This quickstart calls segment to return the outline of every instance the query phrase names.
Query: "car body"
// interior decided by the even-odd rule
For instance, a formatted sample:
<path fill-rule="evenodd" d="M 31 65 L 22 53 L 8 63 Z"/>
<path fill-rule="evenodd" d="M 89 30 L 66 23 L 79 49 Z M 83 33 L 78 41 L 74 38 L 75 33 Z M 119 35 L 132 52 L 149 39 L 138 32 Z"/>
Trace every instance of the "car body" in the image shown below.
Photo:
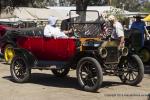
<path fill-rule="evenodd" d="M 14 56 L 10 66 L 10 71 L 13 78 L 15 82 L 23 83 L 29 80 L 31 73 L 31 69 L 48 69 L 52 70 L 53 74 L 59 77 L 63 77 L 67 75 L 70 69 L 76 70 L 78 82 L 82 89 L 86 91 L 94 92 L 98 90 L 102 84 L 103 79 L 103 75 L 111 75 L 118 76 L 122 82 L 131 85 L 136 85 L 140 83 L 143 79 L 144 71 L 143 63 L 137 55 L 133 55 L 129 53 L 127 48 L 121 49 L 118 50 L 118 41 L 114 40 L 115 41 L 104 40 L 96 36 L 100 34 L 99 27 L 99 23 L 97 19 L 92 23 L 88 21 L 83 23 L 83 20 L 74 19 L 79 22 L 72 21 L 72 25 L 76 29 L 74 33 L 78 32 L 78 38 L 60 38 L 46 37 L 43 35 L 37 35 L 39 36 L 34 35 L 30 36 L 25 35 L 21 35 L 16 39 L 17 48 L 14 48 L 13 51 L 15 56 Z M 97 11 L 91 11 L 97 13 Z M 135 71 L 136 75 L 133 75 Z M 94 35 L 92 35 L 95 34 L 95 38 Z M 136 64 L 136 66 L 133 65 Z"/>
<path fill-rule="evenodd" d="M 128 47 L 130 51 L 134 52 L 134 53 L 139 55 L 143 62 L 143 63 L 148 64 L 150 64 L 150 38 L 145 35 L 144 45 L 142 47 L 141 45 L 142 41 L 141 43 L 142 39 L 140 34 L 142 33 L 138 30 L 136 29 L 130 29 L 132 30 L 128 30 L 126 33 L 126 42 L 127 40 L 126 45 Z M 149 29 L 148 27 L 149 30 L 150 28 L 148 25 Z"/>
<path fill-rule="evenodd" d="M 139 55 L 144 63 L 146 64 L 150 64 L 150 40 L 146 40 L 144 43 L 144 45 L 139 52 Z"/>
<path fill-rule="evenodd" d="M 26 36 L 34 35 L 36 33 L 38 35 L 40 35 L 40 31 L 41 32 L 44 30 L 41 28 L 24 28 L 20 29 L 12 28 L 4 26 L 2 28 L 1 26 L 0 33 L 0 44 L 1 52 L 4 56 L 4 58 L 6 62 L 6 63 L 10 63 L 13 57 L 13 53 L 11 52 L 10 52 L 12 48 L 17 47 L 16 40 L 17 39 L 19 35 L 28 35 Z"/>
<path fill-rule="evenodd" d="M 33 55 L 35 55 L 37 59 L 41 60 L 41 59 L 46 61 L 50 60 L 61 61 L 67 61 L 74 56 L 74 55 L 76 51 L 76 49 L 75 51 L 76 47 L 75 43 L 76 45 L 75 39 L 57 39 L 42 37 L 38 36 L 40 37 L 32 36 L 34 37 L 30 36 L 25 36 L 27 37 L 19 37 L 17 43 L 17 45 L 21 48 L 23 48 L 33 53 Z"/>
<path fill-rule="evenodd" d="M 2 39 L 5 34 L 7 30 L 11 30 L 13 28 L 9 27 L 8 27 L 4 25 L 0 25 L 0 37 L 1 41 Z M 3 45 L 2 41 L 1 43 L 0 41 L 0 47 L 2 50 Z"/>

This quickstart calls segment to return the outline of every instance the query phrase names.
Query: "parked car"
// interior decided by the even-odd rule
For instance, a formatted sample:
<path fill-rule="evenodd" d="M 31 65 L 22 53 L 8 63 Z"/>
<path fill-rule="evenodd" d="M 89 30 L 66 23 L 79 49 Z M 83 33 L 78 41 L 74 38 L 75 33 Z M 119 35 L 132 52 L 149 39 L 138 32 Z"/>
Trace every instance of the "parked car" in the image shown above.
<path fill-rule="evenodd" d="M 7 51 L 7 55 L 8 54 L 10 55 L 6 57 L 5 55 L 5 58 L 6 63 L 11 56 L 12 59 L 12 55 L 13 54 L 9 53 L 8 47 L 9 48 L 11 49 L 15 44 L 14 37 L 13 39 L 12 34 L 10 37 L 10 33 L 12 33 L 13 34 L 15 30 L 15 29 L 12 28 L 7 26 L 1 25 L 0 26 L 0 46 L 1 52 L 4 56 L 6 53 Z"/>
<path fill-rule="evenodd" d="M 140 34 L 141 34 L 139 30 L 135 29 L 130 29 L 132 30 L 128 30 L 126 33 L 126 45 L 129 49 L 131 51 L 138 55 L 139 55 L 143 62 L 143 63 L 148 64 L 150 64 L 150 35 L 148 36 L 149 35 L 145 35 L 144 46 L 140 46 L 142 45 L 141 42 L 142 44 L 141 40 L 142 42 L 141 38 L 142 39 Z M 149 34 L 150 26 L 148 26 L 147 25 L 146 30 L 148 33 L 146 34 Z"/>
<path fill-rule="evenodd" d="M 11 50 L 15 47 L 17 47 L 16 42 L 16 37 L 17 39 L 19 35 L 25 36 L 23 35 L 28 36 L 35 35 L 35 32 L 37 36 L 38 35 L 42 34 L 43 30 L 43 28 L 25 28 L 19 29 L 7 27 L 2 26 L 4 27 L 1 27 L 0 34 L 0 44 L 1 52 L 4 56 L 4 58 L 6 62 L 6 63 L 10 64 L 12 59 L 14 55 L 14 52 L 11 52 L 14 50 Z"/>
<path fill-rule="evenodd" d="M 11 63 L 10 68 L 11 75 L 14 81 L 20 83 L 27 82 L 31 75 L 31 69 L 50 69 L 54 75 L 59 77 L 63 77 L 67 75 L 71 69 L 77 70 L 76 71 L 78 82 L 81 88 L 86 91 L 94 92 L 98 90 L 101 86 L 103 82 L 103 75 L 118 76 L 123 83 L 130 85 L 137 85 L 142 81 L 144 73 L 144 67 L 142 62 L 140 58 L 135 54 L 130 53 L 127 48 L 122 49 L 118 50 L 117 41 L 113 41 L 103 40 L 97 37 L 101 33 L 100 30 L 99 20 L 95 21 L 94 19 L 86 21 L 80 20 L 81 16 L 70 22 L 73 28 L 77 36 L 78 34 L 78 38 L 59 38 L 55 39 L 52 37 L 45 37 L 44 35 L 34 36 L 22 36 L 20 35 L 17 39 L 16 44 L 17 42 L 17 47 L 13 51 L 15 55 Z M 97 11 L 86 11 L 91 12 L 97 13 L 97 19 L 99 15 Z"/>

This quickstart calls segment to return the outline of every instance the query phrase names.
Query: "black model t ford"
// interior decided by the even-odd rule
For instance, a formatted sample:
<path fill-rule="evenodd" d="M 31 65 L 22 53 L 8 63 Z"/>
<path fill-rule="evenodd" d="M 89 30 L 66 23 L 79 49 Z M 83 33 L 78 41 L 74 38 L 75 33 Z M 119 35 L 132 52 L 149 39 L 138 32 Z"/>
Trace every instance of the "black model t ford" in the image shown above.
<path fill-rule="evenodd" d="M 77 38 L 59 38 L 55 39 L 51 37 L 46 37 L 43 35 L 38 35 L 34 34 L 29 36 L 25 35 L 19 36 L 16 41 L 18 48 L 14 48 L 13 52 L 15 56 L 12 61 L 10 69 L 12 76 L 15 82 L 20 82 L 18 83 L 26 82 L 29 80 L 31 73 L 31 69 L 43 69 L 47 68 L 51 69 L 53 74 L 60 77 L 66 76 L 69 72 L 70 68 L 76 70 L 77 78 L 80 86 L 83 90 L 88 91 L 97 91 L 101 86 L 103 82 L 103 75 L 113 75 L 119 77 L 123 83 L 131 85 L 137 85 L 142 81 L 144 73 L 144 69 L 143 64 L 141 60 L 137 55 L 133 55 L 128 52 L 128 48 L 118 49 L 118 41 L 112 41 L 104 40 L 99 37 L 101 33 L 100 17 L 97 11 L 87 11 L 84 17 L 79 16 L 75 18 L 71 18 L 70 25 L 75 29 L 73 35 Z M 72 10 L 69 14 L 71 15 Z"/>

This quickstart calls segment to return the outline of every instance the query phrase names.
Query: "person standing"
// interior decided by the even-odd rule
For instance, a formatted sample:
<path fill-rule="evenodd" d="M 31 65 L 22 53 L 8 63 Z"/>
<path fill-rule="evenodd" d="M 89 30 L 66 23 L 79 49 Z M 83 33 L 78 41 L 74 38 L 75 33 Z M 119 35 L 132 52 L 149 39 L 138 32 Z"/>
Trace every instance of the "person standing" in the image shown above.
<path fill-rule="evenodd" d="M 141 41 L 140 40 L 141 44 L 141 47 L 145 46 L 144 45 L 144 40 L 145 26 L 146 26 L 144 21 L 140 20 L 143 18 L 139 15 L 133 17 L 136 19 L 132 24 L 130 29 L 135 29 L 139 31 L 140 33 L 140 37 L 139 37 Z"/>
<path fill-rule="evenodd" d="M 124 47 L 124 41 L 125 43 L 124 38 L 124 32 L 122 24 L 118 21 L 116 17 L 112 15 L 111 14 L 108 18 L 108 22 L 109 20 L 112 26 L 111 38 L 112 40 L 116 40 L 119 41 L 119 45 L 118 46 L 119 49 Z"/>

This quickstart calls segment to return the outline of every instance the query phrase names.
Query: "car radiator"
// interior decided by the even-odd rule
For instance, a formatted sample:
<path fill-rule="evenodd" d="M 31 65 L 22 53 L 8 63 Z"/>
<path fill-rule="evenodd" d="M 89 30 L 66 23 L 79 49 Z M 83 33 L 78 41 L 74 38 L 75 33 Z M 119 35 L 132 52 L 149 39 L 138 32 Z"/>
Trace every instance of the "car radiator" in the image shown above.
<path fill-rule="evenodd" d="M 106 47 L 107 51 L 107 56 L 105 60 L 106 65 L 107 64 L 114 63 L 118 63 L 119 61 L 119 52 L 117 47 Z"/>

